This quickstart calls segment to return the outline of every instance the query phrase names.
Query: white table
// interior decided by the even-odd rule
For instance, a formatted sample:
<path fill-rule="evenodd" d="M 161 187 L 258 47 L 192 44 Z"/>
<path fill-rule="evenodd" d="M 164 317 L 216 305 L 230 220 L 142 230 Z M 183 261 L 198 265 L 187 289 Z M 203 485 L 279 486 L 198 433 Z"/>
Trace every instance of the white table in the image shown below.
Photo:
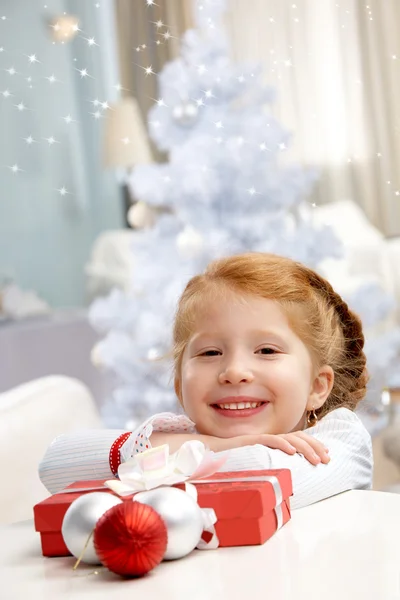
<path fill-rule="evenodd" d="M 0 528 L 0 599 L 7 600 L 111 599 L 154 600 L 299 600 L 400 600 L 400 495 L 381 492 L 351 491 L 294 512 L 291 521 L 262 546 L 220 549 L 213 551 L 196 551 L 184 559 L 163 563 L 144 578 L 135 580 L 123 580 L 102 568 L 95 575 L 93 567 L 83 566 L 73 573 L 74 558 L 43 558 L 40 554 L 39 535 L 33 531 L 32 522 L 26 522 Z"/>

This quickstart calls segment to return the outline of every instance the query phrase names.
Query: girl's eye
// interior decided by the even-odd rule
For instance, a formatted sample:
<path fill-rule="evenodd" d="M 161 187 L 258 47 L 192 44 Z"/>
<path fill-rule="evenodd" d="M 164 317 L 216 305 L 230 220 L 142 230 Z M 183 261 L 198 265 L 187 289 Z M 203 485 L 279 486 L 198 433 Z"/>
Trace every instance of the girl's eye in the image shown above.
<path fill-rule="evenodd" d="M 208 350 L 200 354 L 200 356 L 215 356 L 220 354 L 220 351 L 216 350 Z"/>
<path fill-rule="evenodd" d="M 256 352 L 258 352 L 262 354 L 268 355 L 272 354 L 276 354 L 277 352 L 274 348 L 266 347 L 260 349 Z"/>

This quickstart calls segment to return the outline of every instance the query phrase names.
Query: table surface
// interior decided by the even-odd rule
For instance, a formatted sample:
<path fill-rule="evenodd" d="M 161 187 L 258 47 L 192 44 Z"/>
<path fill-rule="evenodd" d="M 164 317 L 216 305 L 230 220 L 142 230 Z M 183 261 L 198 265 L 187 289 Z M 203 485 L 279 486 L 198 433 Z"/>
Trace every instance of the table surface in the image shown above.
<path fill-rule="evenodd" d="M 321 600 L 391 600 L 400 599 L 400 495 L 374 491 L 350 491 L 305 508 L 293 512 L 291 521 L 262 546 L 231 548 L 195 552 L 181 560 L 162 563 L 144 578 L 125 580 L 100 567 L 95 573 L 93 567 L 81 565 L 76 571 L 71 570 L 76 561 L 72 558 L 43 558 L 40 553 L 39 534 L 35 532 L 31 521 L 0 527 L 0 599 L 5 600 L 103 599 L 190 600 L 242 600 L 247 597 L 253 600 Z"/>

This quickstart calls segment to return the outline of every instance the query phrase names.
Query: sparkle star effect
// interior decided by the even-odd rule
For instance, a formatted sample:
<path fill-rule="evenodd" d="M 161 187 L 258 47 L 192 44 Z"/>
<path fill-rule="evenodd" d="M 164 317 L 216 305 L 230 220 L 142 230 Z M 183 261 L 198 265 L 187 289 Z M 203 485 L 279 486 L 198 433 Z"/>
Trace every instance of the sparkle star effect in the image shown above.
<path fill-rule="evenodd" d="M 4 52 L 4 47 L 0 47 L 0 53 Z"/>
<path fill-rule="evenodd" d="M 13 66 L 7 69 L 6 70 L 9 74 L 10 75 L 12 76 L 16 74 L 17 72 Z"/>
<path fill-rule="evenodd" d="M 121 139 L 121 142 L 125 145 L 127 145 L 131 143 L 131 139 L 130 141 L 129 137 L 125 137 Z"/>
<path fill-rule="evenodd" d="M 102 113 L 98 110 L 89 114 L 92 114 L 95 119 L 97 120 L 102 118 Z"/>
<path fill-rule="evenodd" d="M 217 129 L 222 129 L 223 127 L 223 125 L 221 121 L 216 122 L 214 123 Z"/>
<path fill-rule="evenodd" d="M 62 187 L 56 190 L 57 191 L 58 191 L 61 196 L 64 196 L 71 193 L 69 192 L 68 191 L 65 186 L 62 186 Z"/>
<path fill-rule="evenodd" d="M 59 81 L 55 76 L 54 74 L 51 75 L 47 77 L 44 78 L 48 80 L 50 84 L 52 84 Z"/>
<path fill-rule="evenodd" d="M 23 138 L 24 140 L 27 144 L 28 145 L 33 145 L 31 144 L 37 141 L 35 140 L 34 139 L 31 135 L 26 138 Z"/>
<path fill-rule="evenodd" d="M 7 17 L 3 15 L 1 18 L 1 20 L 5 21 L 7 18 Z"/>
<path fill-rule="evenodd" d="M 286 147 L 285 143 L 280 143 L 279 145 L 279 149 L 281 150 L 285 150 L 286 148 Z"/>
<path fill-rule="evenodd" d="M 25 55 L 29 60 L 30 64 L 39 63 L 41 62 L 37 59 L 36 54 L 32 54 L 30 55 Z"/>
<path fill-rule="evenodd" d="M 71 116 L 70 114 L 69 114 L 64 117 L 62 117 L 64 121 L 68 124 L 73 123 L 71 122 L 76 122 Z"/>
<path fill-rule="evenodd" d="M 82 38 L 86 40 L 89 47 L 95 46 L 99 46 L 99 44 L 97 44 L 94 37 L 90 38 Z"/>
<path fill-rule="evenodd" d="M 88 77 L 93 78 L 88 72 L 86 68 L 82 69 L 74 69 L 80 73 L 81 79 Z"/>
<path fill-rule="evenodd" d="M 148 7 L 151 6 L 159 6 L 153 1 L 155 0 L 146 0 L 146 3 Z"/>
<path fill-rule="evenodd" d="M 126 91 L 131 91 L 127 88 L 125 88 L 119 83 L 118 83 L 112 87 L 119 92 L 121 92 L 121 90 Z"/>
<path fill-rule="evenodd" d="M 162 28 L 164 26 L 164 22 L 163 24 L 162 20 L 157 20 L 159 21 L 153 22 L 151 23 L 155 24 L 158 29 Z"/>
<path fill-rule="evenodd" d="M 204 101 L 201 97 L 200 99 L 196 99 L 196 102 L 198 107 L 206 105 L 204 103 Z"/>
<path fill-rule="evenodd" d="M 19 172 L 24 171 L 18 166 L 19 165 L 15 163 L 14 165 L 7 167 L 15 174 L 17 174 Z"/>
<path fill-rule="evenodd" d="M 28 108 L 23 104 L 25 103 L 21 102 L 19 104 L 13 105 L 21 112 L 22 112 Z"/>
<path fill-rule="evenodd" d="M 110 104 L 109 106 L 108 101 L 105 101 L 100 103 L 103 110 L 107 110 L 110 109 Z"/>
<path fill-rule="evenodd" d="M 204 91 L 204 93 L 207 99 L 208 98 L 214 98 L 215 96 L 213 94 L 211 89 Z"/>
<path fill-rule="evenodd" d="M 51 146 L 56 143 L 61 143 L 59 142 L 52 136 L 51 136 L 47 138 L 43 138 L 48 142 L 49 146 Z"/>
<path fill-rule="evenodd" d="M 145 72 L 146 76 L 150 75 L 155 74 L 153 70 L 151 65 L 147 67 L 141 67 Z"/>
<path fill-rule="evenodd" d="M 2 93 L 3 97 L 7 98 L 13 95 L 7 88 L 6 90 L 2 91 Z"/>
<path fill-rule="evenodd" d="M 201 65 L 199 65 L 197 69 L 198 74 L 201 75 L 208 71 L 207 70 L 206 66 L 203 64 Z"/>

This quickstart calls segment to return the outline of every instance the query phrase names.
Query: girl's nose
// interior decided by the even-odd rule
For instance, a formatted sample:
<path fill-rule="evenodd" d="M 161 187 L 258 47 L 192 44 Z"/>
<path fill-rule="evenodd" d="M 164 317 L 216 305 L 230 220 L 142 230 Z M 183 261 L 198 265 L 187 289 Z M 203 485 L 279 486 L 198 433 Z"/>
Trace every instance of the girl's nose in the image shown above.
<path fill-rule="evenodd" d="M 236 385 L 240 383 L 251 383 L 254 379 L 253 373 L 247 367 L 236 364 L 231 364 L 224 368 L 218 376 L 219 384 L 231 384 Z"/>

